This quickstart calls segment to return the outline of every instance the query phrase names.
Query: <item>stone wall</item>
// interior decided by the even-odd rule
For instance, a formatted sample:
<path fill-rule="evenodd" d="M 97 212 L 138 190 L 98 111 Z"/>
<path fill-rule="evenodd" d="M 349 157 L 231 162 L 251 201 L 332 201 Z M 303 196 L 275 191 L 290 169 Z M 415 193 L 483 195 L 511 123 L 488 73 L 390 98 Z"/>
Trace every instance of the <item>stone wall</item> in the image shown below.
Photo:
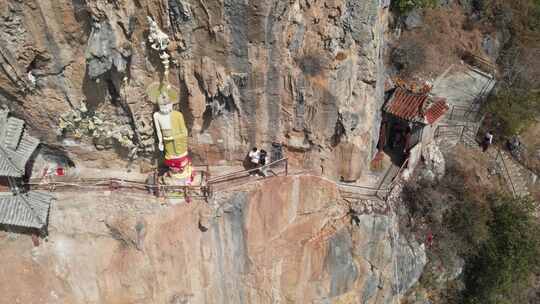
<path fill-rule="evenodd" d="M 101 118 L 117 122 L 119 129 L 125 124 L 133 129 L 132 141 L 139 147 L 139 155 L 151 159 L 154 146 L 151 113 L 155 110 L 143 93 L 149 84 L 159 80 L 161 68 L 157 54 L 149 47 L 146 39 L 148 28 L 146 16 L 151 15 L 174 41 L 170 48 L 172 59 L 171 82 L 181 91 L 179 108 L 186 116 L 190 130 L 192 151 L 197 161 L 213 164 L 241 160 L 248 148 L 255 145 L 268 148 L 272 141 L 283 143 L 298 166 L 317 170 L 327 176 L 355 180 L 367 166 L 377 141 L 384 72 L 382 61 L 383 36 L 386 22 L 385 12 L 377 1 L 331 0 L 266 1 L 218 0 L 201 1 L 195 0 L 129 1 L 125 0 L 21 1 L 0 0 L 0 104 L 6 104 L 29 124 L 35 134 L 47 143 L 71 143 L 74 158 L 86 158 L 96 145 L 102 149 L 115 149 L 88 136 L 70 133 L 58 136 L 60 114 L 84 105 Z M 108 159 L 126 160 L 125 154 L 120 153 Z"/>

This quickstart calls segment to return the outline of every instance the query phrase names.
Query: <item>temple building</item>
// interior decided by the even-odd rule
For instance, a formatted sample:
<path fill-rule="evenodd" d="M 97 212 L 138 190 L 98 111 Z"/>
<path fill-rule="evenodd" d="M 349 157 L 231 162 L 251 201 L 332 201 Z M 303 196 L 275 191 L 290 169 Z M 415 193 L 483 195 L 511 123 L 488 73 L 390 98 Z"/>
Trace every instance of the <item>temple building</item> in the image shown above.
<path fill-rule="evenodd" d="M 378 148 L 390 156 L 394 164 L 400 166 L 407 158 L 409 163 L 408 167 L 414 167 L 421 155 L 422 147 L 428 144 L 433 140 L 434 134 L 438 124 L 449 109 L 446 99 L 429 96 L 428 90 L 417 92 L 413 92 L 405 88 L 397 87 L 390 95 L 383 108 L 383 120 L 381 125 Z"/>
<path fill-rule="evenodd" d="M 25 130 L 24 125 L 24 121 L 13 117 L 9 117 L 9 110 L 0 110 L 0 225 L 8 226 L 13 228 L 34 229 L 40 232 L 45 232 L 47 226 L 49 209 L 54 198 L 45 193 L 35 191 L 25 192 L 21 186 L 21 181 L 25 177 L 27 164 L 29 160 L 39 144 L 39 140 L 29 135 Z"/>

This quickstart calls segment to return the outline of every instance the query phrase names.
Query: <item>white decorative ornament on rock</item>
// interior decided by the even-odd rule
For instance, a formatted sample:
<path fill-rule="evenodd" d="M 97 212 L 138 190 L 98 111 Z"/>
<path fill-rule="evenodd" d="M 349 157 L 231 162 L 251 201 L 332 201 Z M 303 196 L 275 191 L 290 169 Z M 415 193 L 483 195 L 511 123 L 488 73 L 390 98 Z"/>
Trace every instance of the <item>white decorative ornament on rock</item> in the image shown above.
<path fill-rule="evenodd" d="M 160 51 L 165 51 L 168 47 L 170 40 L 167 34 L 166 34 L 159 28 L 157 24 L 153 19 L 153 18 L 148 16 L 147 18 L 149 23 L 149 28 L 150 32 L 148 38 L 149 42 L 151 43 L 151 47 L 155 50 Z"/>

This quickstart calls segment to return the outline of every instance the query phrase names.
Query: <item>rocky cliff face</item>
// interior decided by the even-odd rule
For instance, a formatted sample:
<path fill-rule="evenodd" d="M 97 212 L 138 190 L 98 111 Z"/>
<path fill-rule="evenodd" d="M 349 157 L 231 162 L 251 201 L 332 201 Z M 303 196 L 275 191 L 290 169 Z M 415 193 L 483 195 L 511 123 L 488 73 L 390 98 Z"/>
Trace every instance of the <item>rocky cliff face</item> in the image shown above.
<path fill-rule="evenodd" d="M 409 242 L 392 229 L 396 228 L 392 208 L 374 208 L 355 206 L 352 218 L 350 208 L 341 200 L 334 184 L 318 177 L 300 176 L 270 179 L 246 191 L 221 194 L 212 205 L 197 202 L 167 208 L 145 197 L 103 193 L 96 193 L 82 197 L 76 193 L 63 193 L 51 212 L 49 241 L 33 248 L 29 236 L 1 234 L 0 239 L 0 254 L 5 262 L 0 269 L 0 290 L 3 303 L 277 303 L 392 303 L 418 280 L 425 263 L 425 251 L 415 242 Z"/>
<path fill-rule="evenodd" d="M 53 147 L 52 151 L 66 150 L 69 156 L 89 167 L 108 167 L 138 155 L 142 164 L 156 158 L 151 114 L 156 110 L 144 93 L 149 84 L 159 81 L 163 71 L 157 54 L 149 45 L 147 16 L 153 17 L 172 40 L 170 82 L 180 90 L 178 109 L 183 112 L 189 126 L 191 151 L 197 163 L 222 164 L 242 160 L 247 150 L 255 145 L 268 149 L 272 142 L 282 143 L 292 164 L 333 179 L 356 180 L 366 169 L 377 140 L 385 70 L 381 59 L 386 13 L 377 0 L 275 0 L 255 1 L 233 0 L 100 0 L 16 1 L 0 0 L 0 104 L 25 120 L 32 134 Z M 210 206 L 200 203 L 165 208 L 148 196 L 104 193 L 59 193 L 49 217 L 49 241 L 33 248 L 28 236 L 2 233 L 0 252 L 5 261 L 0 268 L 0 302 L 21 303 L 392 303 L 417 281 L 426 259 L 422 247 L 397 234 L 392 208 L 366 202 L 344 203 L 333 183 L 318 177 L 294 177 L 273 178 L 244 191 L 219 194 Z"/>
<path fill-rule="evenodd" d="M 377 139 L 383 78 L 381 52 L 382 34 L 385 29 L 385 11 L 376 0 L 363 1 L 345 0 L 252 1 L 234 0 L 175 0 L 129 1 L 125 0 L 21 1 L 0 0 L 0 104 L 6 105 L 28 122 L 34 133 L 49 143 L 63 143 L 75 158 L 119 159 L 108 155 L 107 150 L 138 147 L 138 155 L 148 158 L 153 157 L 154 142 L 151 114 L 154 109 L 145 96 L 145 88 L 160 78 L 161 68 L 158 56 L 147 44 L 148 26 L 146 16 L 152 16 L 173 40 L 171 81 L 180 91 L 180 109 L 188 119 L 194 157 L 212 164 L 242 159 L 247 149 L 254 145 L 268 147 L 272 141 L 282 143 L 299 166 L 316 170 L 327 176 L 355 181 L 366 167 Z M 87 127 L 60 135 L 60 114 L 87 107 L 87 116 L 98 116 L 100 121 L 112 122 L 101 133 Z M 122 133 L 124 138 L 109 138 L 111 133 Z"/>

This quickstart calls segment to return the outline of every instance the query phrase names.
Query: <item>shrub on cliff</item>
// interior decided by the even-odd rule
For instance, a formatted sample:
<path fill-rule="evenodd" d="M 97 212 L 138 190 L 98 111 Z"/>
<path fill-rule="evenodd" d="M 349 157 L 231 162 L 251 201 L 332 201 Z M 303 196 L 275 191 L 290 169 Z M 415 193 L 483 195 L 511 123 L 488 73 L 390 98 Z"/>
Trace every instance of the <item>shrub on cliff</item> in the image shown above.
<path fill-rule="evenodd" d="M 480 202 L 468 199 L 462 204 L 452 210 L 446 220 L 445 224 L 449 230 L 459 236 L 460 241 L 460 246 L 456 246 L 453 250 L 457 250 L 460 255 L 465 256 L 475 254 L 477 253 L 481 245 L 489 236 L 489 228 L 488 223 L 491 219 L 493 215 L 488 205 L 483 202 Z"/>
<path fill-rule="evenodd" d="M 468 304 L 503 303 L 529 303 L 524 300 L 530 290 L 529 282 L 533 274 L 540 273 L 540 224 L 534 216 L 533 202 L 525 198 L 516 199 L 500 192 L 501 186 L 496 178 L 489 177 L 486 169 L 489 164 L 476 158 L 484 155 L 480 152 L 472 151 L 458 147 L 455 152 L 446 155 L 447 173 L 440 182 L 427 184 L 422 181 L 420 173 L 405 185 L 403 193 L 404 206 L 408 209 L 409 220 L 404 220 L 400 231 L 413 231 L 419 239 L 424 239 L 429 259 L 420 282 L 420 287 L 429 291 L 434 303 L 464 303 Z"/>
<path fill-rule="evenodd" d="M 502 135 L 509 136 L 521 133 L 526 128 L 532 123 L 533 123 L 540 114 L 540 92 L 523 92 L 519 90 L 509 88 L 500 90 L 494 97 L 489 100 L 487 109 L 493 121 L 492 122 L 499 130 Z"/>
<path fill-rule="evenodd" d="M 466 288 L 465 295 L 465 303 L 526 303 L 531 276 L 539 270 L 540 254 L 540 226 L 533 214 L 533 206 L 531 200 L 524 198 L 513 198 L 501 196 L 495 196 L 492 202 L 493 219 L 489 224 L 489 237 L 480 248 L 479 253 L 467 261 L 465 277 Z"/>
<path fill-rule="evenodd" d="M 396 0 L 391 2 L 394 10 L 398 12 L 400 14 L 405 14 L 409 12 L 414 9 L 418 9 L 435 6 L 437 4 L 437 0 Z"/>
<path fill-rule="evenodd" d="M 518 36 L 523 34 L 523 32 L 540 31 L 540 0 L 521 0 L 517 1 L 511 0 L 473 0 L 473 6 L 477 11 L 481 13 L 483 17 L 492 21 L 500 24 L 502 18 L 504 23 L 508 22 L 513 32 Z"/>

